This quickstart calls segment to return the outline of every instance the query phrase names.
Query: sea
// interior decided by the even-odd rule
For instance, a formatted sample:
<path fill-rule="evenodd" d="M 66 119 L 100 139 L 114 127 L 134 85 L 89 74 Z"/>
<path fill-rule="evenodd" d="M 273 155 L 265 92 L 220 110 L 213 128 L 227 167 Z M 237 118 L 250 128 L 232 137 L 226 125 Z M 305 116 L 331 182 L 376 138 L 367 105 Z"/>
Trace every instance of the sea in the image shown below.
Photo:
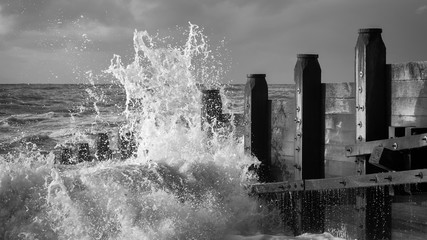
<path fill-rule="evenodd" d="M 134 32 L 135 60 L 124 64 L 119 56 L 113 56 L 111 64 L 104 73 L 116 79 L 108 84 L 97 84 L 89 73 L 86 84 L 0 84 L 0 239 L 196 239 L 339 239 L 328 233 L 316 234 L 306 233 L 297 237 L 285 232 L 281 220 L 284 213 L 266 206 L 257 198 L 250 195 L 250 185 L 257 182 L 257 176 L 250 168 L 260 163 L 256 158 L 245 154 L 243 147 L 243 136 L 236 131 L 240 127 L 233 124 L 222 127 L 210 128 L 201 122 L 201 89 L 219 89 L 222 101 L 223 112 L 232 116 L 243 112 L 244 84 L 224 84 L 218 80 L 217 67 L 214 71 L 205 38 L 196 25 L 190 24 L 187 39 L 183 45 L 162 47 L 146 32 Z M 293 85 L 269 85 L 269 95 L 271 99 L 285 98 L 293 95 Z M 125 159 L 119 155 L 120 136 L 127 133 L 127 141 L 135 143 L 135 151 Z M 103 158 L 96 154 L 100 133 L 108 136 L 109 157 Z M 77 145 L 88 142 L 90 158 L 86 161 L 77 161 Z M 71 157 L 65 163 L 61 154 L 66 149 L 71 149 Z"/>

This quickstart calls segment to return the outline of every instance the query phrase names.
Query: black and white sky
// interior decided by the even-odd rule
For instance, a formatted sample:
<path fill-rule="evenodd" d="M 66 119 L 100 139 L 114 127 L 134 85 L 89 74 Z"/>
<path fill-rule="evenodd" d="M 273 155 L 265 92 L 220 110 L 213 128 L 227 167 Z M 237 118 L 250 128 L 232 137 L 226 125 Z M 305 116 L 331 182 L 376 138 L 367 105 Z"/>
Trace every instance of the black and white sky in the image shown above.
<path fill-rule="evenodd" d="M 293 70 L 296 60 L 296 53 L 317 53 L 322 70 L 322 82 L 353 82 L 354 48 L 359 28 L 379 27 L 383 29 L 383 38 L 387 48 L 387 63 L 427 60 L 427 0 L 421 0 L 0 0 L 0 83 L 77 83 L 86 81 L 81 74 L 91 69 L 95 72 L 108 68 L 113 53 L 130 57 L 133 53 L 132 40 L 135 29 L 154 33 L 174 29 L 177 25 L 186 28 L 190 22 L 204 28 L 204 32 L 214 43 L 224 39 L 232 60 L 230 70 L 225 81 L 232 80 L 233 83 L 245 83 L 247 73 L 266 73 L 268 83 L 293 83 Z"/>

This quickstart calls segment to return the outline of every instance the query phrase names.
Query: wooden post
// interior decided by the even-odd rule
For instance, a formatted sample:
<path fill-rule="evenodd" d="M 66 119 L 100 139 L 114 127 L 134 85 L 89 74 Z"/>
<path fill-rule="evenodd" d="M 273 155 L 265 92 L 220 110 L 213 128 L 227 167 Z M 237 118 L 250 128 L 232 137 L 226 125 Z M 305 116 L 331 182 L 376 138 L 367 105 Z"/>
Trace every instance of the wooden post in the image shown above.
<path fill-rule="evenodd" d="M 324 178 L 324 127 L 324 109 L 322 97 L 321 72 L 317 54 L 298 54 L 294 72 L 296 103 L 295 109 L 296 109 L 295 119 L 296 125 L 296 132 L 294 149 L 295 159 L 295 180 L 310 179 L 319 179 Z M 315 233 L 323 233 L 324 229 L 324 209 L 321 203 L 319 194 L 308 192 L 303 192 L 297 196 L 296 203 L 297 212 L 298 216 L 296 218 L 298 222 L 296 232 L 299 234 L 309 231 Z"/>
<path fill-rule="evenodd" d="M 71 148 L 65 148 L 61 149 L 60 159 L 60 163 L 63 164 L 71 164 L 72 150 Z"/>
<path fill-rule="evenodd" d="M 386 49 L 383 41 L 381 37 L 381 29 L 372 28 L 374 29 L 360 29 L 355 49 L 355 71 L 356 95 L 356 141 L 360 142 L 384 139 L 388 138 L 388 132 L 389 120 L 387 117 L 388 102 L 387 95 L 388 84 L 386 78 Z M 366 174 L 366 159 L 363 157 L 357 157 L 357 174 Z"/>
<path fill-rule="evenodd" d="M 324 178 L 324 113 L 322 103 L 321 90 L 321 69 L 318 60 L 318 55 L 314 54 L 297 54 L 297 62 L 294 71 L 295 76 L 296 98 L 296 116 L 295 120 L 296 124 L 295 155 L 295 180 L 308 179 L 317 179 Z"/>
<path fill-rule="evenodd" d="M 247 74 L 247 82 L 245 87 L 244 120 L 245 127 L 244 140 L 244 149 L 247 154 L 251 154 L 258 158 L 261 162 L 261 164 L 258 170 L 259 180 L 262 182 L 269 182 L 271 177 L 269 173 L 270 164 L 269 153 L 270 150 L 268 134 L 269 130 L 268 115 L 268 88 L 265 74 Z"/>
<path fill-rule="evenodd" d="M 208 132 L 210 136 L 218 126 L 221 121 L 222 109 L 222 102 L 219 90 L 214 89 L 212 90 L 202 90 L 202 105 L 201 124 L 203 130 Z"/>
<path fill-rule="evenodd" d="M 360 29 L 355 49 L 355 72 L 356 94 L 356 142 L 362 142 L 382 139 L 386 139 L 388 136 L 389 119 L 387 118 L 388 108 L 387 92 L 388 84 L 386 77 L 386 49 L 381 36 L 382 30 L 375 28 L 370 29 Z M 384 198 L 376 199 L 371 198 L 373 189 L 360 188 L 356 193 L 357 239 L 361 240 L 370 239 L 389 239 L 391 236 L 391 229 L 389 229 L 391 220 L 391 215 L 379 214 L 384 211 L 390 211 L 389 195 L 384 195 Z M 368 157 L 364 156 L 356 158 L 356 168 L 357 174 L 365 174 L 370 172 L 368 161 Z M 375 216 L 382 216 L 380 219 Z M 385 224 L 378 224 L 381 222 Z"/>
<path fill-rule="evenodd" d="M 78 146 L 78 161 L 80 162 L 84 161 L 88 161 L 90 157 L 89 146 L 89 144 L 87 143 L 79 143 Z"/>
<path fill-rule="evenodd" d="M 136 145 L 135 138 L 133 132 L 128 132 L 122 133 L 121 134 L 119 130 L 119 148 L 122 161 L 123 160 L 124 160 L 136 155 Z"/>
<path fill-rule="evenodd" d="M 107 133 L 98 133 L 97 146 L 97 151 L 96 155 L 98 159 L 98 160 L 103 161 L 101 160 L 106 160 L 111 158 L 111 151 L 109 147 L 109 141 Z"/>

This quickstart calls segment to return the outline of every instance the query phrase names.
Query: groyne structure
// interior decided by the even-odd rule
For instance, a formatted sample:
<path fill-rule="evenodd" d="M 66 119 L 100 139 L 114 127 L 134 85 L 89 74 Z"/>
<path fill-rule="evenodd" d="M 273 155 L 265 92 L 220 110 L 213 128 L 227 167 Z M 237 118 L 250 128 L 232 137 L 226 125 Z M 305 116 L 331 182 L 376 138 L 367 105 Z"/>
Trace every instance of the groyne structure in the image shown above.
<path fill-rule="evenodd" d="M 245 150 L 259 158 L 262 163 L 259 169 L 261 183 L 253 186 L 253 192 L 278 207 L 283 213 L 284 229 L 298 235 L 305 232 L 330 232 L 337 236 L 349 239 L 425 239 L 427 230 L 427 62 L 412 62 L 393 64 L 386 64 L 386 48 L 381 35 L 382 29 L 359 29 L 355 52 L 354 82 L 345 83 L 322 83 L 319 56 L 315 54 L 298 54 L 295 69 L 295 95 L 293 99 L 268 101 L 265 74 L 249 74 L 245 91 Z"/>

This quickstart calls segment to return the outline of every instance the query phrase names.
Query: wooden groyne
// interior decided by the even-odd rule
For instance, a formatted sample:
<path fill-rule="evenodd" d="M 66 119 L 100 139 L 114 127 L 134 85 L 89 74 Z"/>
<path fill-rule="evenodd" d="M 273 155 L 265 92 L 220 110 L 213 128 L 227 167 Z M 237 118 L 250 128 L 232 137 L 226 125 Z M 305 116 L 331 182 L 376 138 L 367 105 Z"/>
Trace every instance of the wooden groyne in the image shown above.
<path fill-rule="evenodd" d="M 267 91 L 263 85 L 258 89 L 252 78 L 248 76 L 245 96 L 245 148 L 261 160 L 261 183 L 253 186 L 254 193 L 275 203 L 284 213 L 284 228 L 295 233 L 328 231 L 347 239 L 424 239 L 427 233 L 427 62 L 413 62 L 393 64 L 386 64 L 386 48 L 381 36 L 382 29 L 359 29 L 355 50 L 355 64 L 354 81 L 347 83 L 321 83 L 321 70 L 317 54 L 298 54 L 295 69 L 295 95 L 293 99 L 272 101 L 254 93 Z M 257 119 L 270 119 L 257 128 Z M 269 144 L 269 153 L 264 153 L 265 143 Z M 259 143 L 255 139 L 264 139 L 266 134 L 269 138 Z"/>

